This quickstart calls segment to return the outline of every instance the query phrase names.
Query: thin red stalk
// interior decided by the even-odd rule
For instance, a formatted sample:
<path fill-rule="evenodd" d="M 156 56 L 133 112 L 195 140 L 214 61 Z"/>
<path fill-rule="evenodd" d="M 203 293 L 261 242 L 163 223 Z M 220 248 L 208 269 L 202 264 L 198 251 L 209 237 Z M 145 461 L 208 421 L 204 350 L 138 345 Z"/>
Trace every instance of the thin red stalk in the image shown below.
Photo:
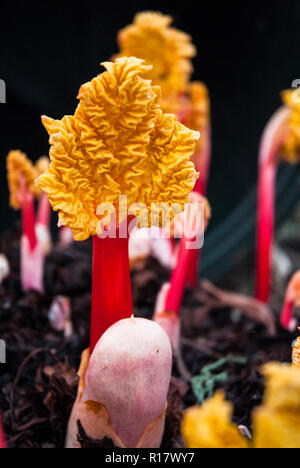
<path fill-rule="evenodd" d="M 196 287 L 198 281 L 200 265 L 201 255 L 201 251 L 198 249 L 194 249 L 190 254 L 190 260 L 188 269 L 187 274 L 187 285 L 192 288 Z"/>
<path fill-rule="evenodd" d="M 37 244 L 37 239 L 35 229 L 35 218 L 34 199 L 32 194 L 26 189 L 22 198 L 21 202 L 22 220 L 23 230 L 23 234 L 28 238 L 31 251 L 33 251 Z"/>
<path fill-rule="evenodd" d="M 194 190 L 204 196 L 206 195 L 209 174 L 211 159 L 211 129 L 209 124 L 206 129 L 201 133 L 204 133 L 204 146 L 199 156 L 199 164 L 196 164 L 196 169 L 199 173 L 199 177 L 196 183 Z M 199 273 L 201 255 L 201 251 L 198 249 L 196 249 L 191 252 L 190 257 L 190 263 L 188 268 L 187 277 L 187 283 L 190 287 L 194 287 L 197 285 Z"/>
<path fill-rule="evenodd" d="M 49 229 L 50 224 L 51 210 L 51 206 L 49 202 L 48 197 L 46 193 L 42 193 L 39 202 L 38 210 L 37 223 L 42 225 Z"/>
<path fill-rule="evenodd" d="M 7 448 L 5 439 L 4 432 L 1 420 L 0 418 L 0 450 L 1 448 L 3 449 Z"/>
<path fill-rule="evenodd" d="M 273 242 L 275 203 L 276 178 L 278 163 L 278 153 L 283 142 L 285 133 L 285 125 L 289 112 L 286 108 L 281 108 L 273 117 L 267 126 L 262 138 L 259 155 L 259 176 L 258 199 L 258 211 L 257 220 L 258 224 L 257 233 L 256 264 L 256 298 L 264 303 L 268 303 L 270 297 L 271 281 L 271 261 Z"/>
<path fill-rule="evenodd" d="M 92 287 L 91 335 L 90 342 L 90 352 L 92 353 L 96 345 L 100 338 L 107 329 L 119 320 L 131 317 L 133 313 L 130 273 L 128 250 L 128 235 L 126 239 L 108 237 L 103 240 L 96 235 L 93 239 L 93 264 Z"/>
<path fill-rule="evenodd" d="M 169 292 L 167 296 L 165 310 L 174 312 L 178 315 L 180 310 L 185 288 L 187 274 L 190 261 L 190 257 L 192 250 L 186 249 L 186 240 L 183 236 L 180 243 L 180 247 L 178 255 L 177 263 L 172 275 Z"/>

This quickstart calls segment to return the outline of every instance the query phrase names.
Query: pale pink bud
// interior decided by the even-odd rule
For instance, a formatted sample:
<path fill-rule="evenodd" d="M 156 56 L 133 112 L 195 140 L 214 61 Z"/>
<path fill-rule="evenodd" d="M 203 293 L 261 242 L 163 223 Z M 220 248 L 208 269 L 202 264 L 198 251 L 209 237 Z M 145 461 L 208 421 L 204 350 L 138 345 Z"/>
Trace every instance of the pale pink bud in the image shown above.
<path fill-rule="evenodd" d="M 77 397 L 70 420 L 66 446 L 70 448 L 78 448 L 77 437 L 77 421 L 80 421 L 87 435 L 94 439 L 101 440 L 105 437 L 112 439 L 115 445 L 125 448 L 156 448 L 160 447 L 163 435 L 168 391 L 170 381 L 172 364 L 172 354 L 170 342 L 166 334 L 160 326 L 149 320 L 133 317 L 118 322 L 110 328 L 100 339 L 88 363 L 83 362 L 80 371 L 82 378 Z"/>

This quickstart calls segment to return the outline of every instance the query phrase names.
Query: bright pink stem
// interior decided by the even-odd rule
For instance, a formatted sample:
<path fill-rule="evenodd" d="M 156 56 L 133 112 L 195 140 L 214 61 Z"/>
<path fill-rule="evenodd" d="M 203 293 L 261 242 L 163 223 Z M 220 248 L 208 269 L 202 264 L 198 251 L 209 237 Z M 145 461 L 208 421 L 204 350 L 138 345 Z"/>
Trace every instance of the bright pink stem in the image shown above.
<path fill-rule="evenodd" d="M 25 190 L 23 198 L 22 196 L 21 205 L 22 217 L 23 233 L 27 238 L 29 242 L 30 248 L 33 252 L 37 244 L 37 239 L 35 229 L 35 221 L 34 200 L 33 195 L 29 191 Z"/>
<path fill-rule="evenodd" d="M 104 239 L 94 236 L 93 241 L 93 267 L 92 290 L 91 332 L 90 345 L 90 352 L 92 353 L 99 339 L 108 328 L 120 320 L 132 317 L 133 311 L 128 246 L 129 238 L 112 238 L 108 237 Z"/>
<path fill-rule="evenodd" d="M 51 206 L 49 202 L 47 194 L 43 192 L 41 195 L 39 202 L 38 210 L 37 223 L 42 225 L 49 229 L 51 213 Z"/>
<path fill-rule="evenodd" d="M 276 177 L 278 162 L 278 153 L 283 142 L 285 134 L 285 124 L 290 112 L 285 108 L 281 108 L 273 117 L 267 126 L 262 138 L 259 155 L 259 175 L 258 198 L 258 211 L 257 220 L 258 224 L 257 233 L 256 264 L 256 298 L 262 302 L 267 303 L 269 302 L 271 286 L 271 258 L 272 254 L 273 240 L 275 204 Z"/>
<path fill-rule="evenodd" d="M 186 281 L 190 260 L 192 250 L 186 248 L 186 241 L 185 237 L 182 237 L 176 266 L 173 272 L 171 280 L 170 287 L 167 297 L 165 311 L 172 311 L 179 315 L 180 308 L 182 301 L 185 288 Z"/>
<path fill-rule="evenodd" d="M 5 439 L 4 432 L 1 420 L 0 418 L 0 448 L 4 449 L 7 448 Z"/>
<path fill-rule="evenodd" d="M 286 297 L 285 302 L 283 307 L 282 314 L 280 320 L 280 322 L 283 328 L 287 330 L 289 330 L 290 329 L 290 325 L 292 321 L 294 308 L 294 301 L 290 300 L 289 301 Z"/>
<path fill-rule="evenodd" d="M 194 190 L 204 196 L 206 195 L 211 159 L 211 129 L 209 124 L 206 129 L 202 131 L 202 135 L 204 132 L 204 145 L 202 150 L 199 155 L 198 159 L 199 163 L 196 163 L 196 169 L 200 174 L 195 186 Z M 187 277 L 187 283 L 190 287 L 194 287 L 197 285 L 199 273 L 201 253 L 200 249 L 196 249 L 191 252 L 190 257 L 190 263 L 188 268 Z"/>
<path fill-rule="evenodd" d="M 199 249 L 195 249 L 191 251 L 189 265 L 187 273 L 187 285 L 192 288 L 196 287 L 198 281 L 200 265 L 201 256 L 201 252 Z"/>

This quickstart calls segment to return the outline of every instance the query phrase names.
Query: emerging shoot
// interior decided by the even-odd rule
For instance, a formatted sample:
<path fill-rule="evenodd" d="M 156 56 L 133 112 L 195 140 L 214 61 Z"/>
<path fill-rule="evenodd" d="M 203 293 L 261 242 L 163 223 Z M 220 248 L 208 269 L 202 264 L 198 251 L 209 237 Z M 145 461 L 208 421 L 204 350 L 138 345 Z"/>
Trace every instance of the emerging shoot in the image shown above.
<path fill-rule="evenodd" d="M 112 326 L 100 339 L 89 361 L 88 368 L 84 355 L 80 372 L 81 381 L 79 386 L 77 398 L 70 420 L 66 448 L 78 448 L 77 436 L 77 421 L 79 420 L 90 437 L 100 440 L 107 437 L 113 441 L 116 446 L 123 448 L 159 448 L 163 437 L 167 395 L 171 376 L 172 360 L 172 353 L 170 343 L 166 333 L 156 324 L 148 320 L 133 317 L 121 321 Z"/>
<path fill-rule="evenodd" d="M 152 69 L 135 57 L 122 57 L 111 63 L 103 63 L 106 71 L 81 87 L 78 97 L 80 101 L 74 116 L 66 116 L 60 121 L 43 116 L 43 122 L 50 136 L 50 169 L 39 179 L 38 186 L 47 193 L 53 209 L 59 211 L 59 225 L 71 228 L 75 240 L 84 240 L 93 235 L 94 246 L 90 350 L 92 370 L 104 358 L 108 369 L 105 398 L 99 380 L 92 382 L 93 371 L 87 371 L 88 383 L 82 378 L 87 392 L 92 385 L 97 405 L 85 405 L 87 430 L 94 426 L 95 414 L 99 420 L 99 439 L 103 437 L 103 425 L 107 434 L 110 430 L 110 420 L 114 424 L 113 410 L 124 422 L 118 421 L 114 429 L 118 434 L 117 444 L 131 446 L 137 443 L 136 434 L 132 435 L 132 426 L 139 427 L 140 421 L 148 421 L 148 397 L 148 391 L 156 391 L 154 387 L 142 384 L 148 379 L 145 374 L 152 364 L 154 375 L 158 356 L 154 354 L 149 355 L 146 367 L 141 366 L 133 327 L 127 329 L 125 319 L 129 319 L 133 314 L 128 249 L 128 226 L 136 215 L 138 227 L 164 227 L 174 215 L 174 205 L 182 210 L 198 176 L 190 159 L 200 134 L 185 127 L 177 121 L 174 115 L 164 114 L 160 106 L 160 89 L 142 77 Z M 122 331 L 122 339 L 107 342 L 103 336 L 105 355 L 102 355 L 101 337 L 109 329 L 108 336 L 119 327 Z M 120 385 L 126 389 L 127 409 L 122 400 L 116 401 L 114 394 L 114 387 L 119 392 Z M 158 326 L 153 323 L 140 327 L 138 337 L 148 343 L 147 330 Z M 131 381 L 135 369 L 138 374 L 141 386 L 137 397 Z M 165 395 L 169 378 L 169 370 L 166 365 L 160 392 Z M 68 440 L 76 441 L 77 427 L 71 421 Z M 160 342 L 153 340 L 151 346 L 165 347 L 163 335 Z M 99 405 L 105 407 L 109 415 L 103 423 L 104 411 L 99 411 Z M 152 435 L 155 445 L 160 437 L 159 432 Z M 127 358 L 132 365 L 122 367 Z M 89 369 L 88 358 L 83 367 Z M 109 328 L 122 319 L 116 328 Z M 108 352 L 106 347 L 110 344 L 112 349 Z M 127 421 L 131 413 L 132 424 Z M 162 414 L 155 414 L 156 419 L 160 418 Z M 150 447 L 148 438 L 145 446 Z M 133 324 L 134 319 L 130 319 L 129 324 Z M 134 404 L 139 407 L 133 411 Z M 117 365 L 114 356 L 118 356 Z"/>

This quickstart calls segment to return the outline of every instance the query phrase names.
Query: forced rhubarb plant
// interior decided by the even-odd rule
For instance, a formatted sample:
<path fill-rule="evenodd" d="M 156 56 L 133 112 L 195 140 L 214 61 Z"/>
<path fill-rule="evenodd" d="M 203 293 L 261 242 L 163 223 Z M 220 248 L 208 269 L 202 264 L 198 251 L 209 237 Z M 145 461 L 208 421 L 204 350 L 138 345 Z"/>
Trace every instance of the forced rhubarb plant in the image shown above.
<path fill-rule="evenodd" d="M 299 424 L 300 412 L 300 401 L 299 397 L 300 385 L 300 375 L 299 370 L 294 368 L 290 365 L 285 365 L 278 363 L 269 363 L 262 367 L 262 372 L 266 379 L 266 388 L 262 405 L 254 410 L 252 414 L 253 432 L 253 437 L 251 441 L 244 437 L 237 426 L 232 422 L 233 406 L 230 402 L 226 402 L 224 393 L 220 391 L 216 392 L 212 399 L 207 401 L 200 407 L 189 408 L 186 412 L 182 427 L 183 437 L 187 448 L 300 448 L 300 428 Z"/>
<path fill-rule="evenodd" d="M 43 247 L 38 241 L 36 230 L 35 216 L 34 197 L 38 197 L 39 192 L 35 184 L 37 173 L 36 169 L 24 153 L 17 151 L 11 151 L 7 157 L 8 182 L 10 191 L 10 206 L 16 210 L 21 209 L 22 215 L 21 261 L 21 281 L 24 291 L 32 289 L 39 291 L 43 291 L 43 272 L 44 256 Z"/>
<path fill-rule="evenodd" d="M 196 50 L 189 35 L 176 29 L 171 26 L 172 17 L 156 12 L 141 12 L 136 15 L 132 24 L 121 30 L 118 35 L 118 42 L 120 50 L 119 56 L 128 56 L 132 55 L 144 59 L 146 63 L 153 65 L 147 76 L 154 84 L 162 87 L 162 107 L 167 112 L 175 113 L 179 121 L 190 128 L 199 131 L 201 135 L 191 159 L 195 163 L 196 169 L 200 174 L 194 190 L 205 196 L 210 166 L 211 148 L 210 102 L 207 88 L 203 83 L 190 81 L 193 70 L 191 59 L 196 55 Z M 197 248 L 190 257 L 188 270 L 187 281 L 189 285 L 195 286 L 197 282 L 199 261 L 199 251 Z"/>
<path fill-rule="evenodd" d="M 83 354 L 80 370 L 81 381 L 70 421 L 67 442 L 67 447 L 77 447 L 78 418 L 89 436 L 101 440 L 107 436 L 119 447 L 159 447 L 164 427 L 166 400 L 171 371 L 171 348 L 169 339 L 163 330 L 154 322 L 133 317 L 128 249 L 128 226 L 136 215 L 139 227 L 162 226 L 174 215 L 174 205 L 182 210 L 198 176 L 190 159 L 199 134 L 179 123 L 174 115 L 165 114 L 160 107 L 161 90 L 144 77 L 152 68 L 135 57 L 123 57 L 103 64 L 106 71 L 81 87 L 78 97 L 80 102 L 74 115 L 64 117 L 61 121 L 43 117 L 43 122 L 50 136 L 50 169 L 38 180 L 38 186 L 47 193 L 53 209 L 59 212 L 59 225 L 71 228 L 76 241 L 93 237 L 93 257 L 90 349 Z"/>
<path fill-rule="evenodd" d="M 294 308 L 300 306 L 300 270 L 294 274 L 289 283 L 286 291 L 285 298 L 281 314 L 280 322 L 283 328 L 292 331 L 296 328 L 296 321 L 293 317 Z"/>
<path fill-rule="evenodd" d="M 268 124 L 262 137 L 259 154 L 259 175 L 258 198 L 258 219 L 256 257 L 256 298 L 265 303 L 269 302 L 271 287 L 271 264 L 274 232 L 275 194 L 277 167 L 281 161 L 284 161 L 293 164 L 299 160 L 300 142 L 300 108 L 299 99 L 295 91 L 287 91 L 283 93 L 283 100 L 285 105 L 277 111 Z"/>

